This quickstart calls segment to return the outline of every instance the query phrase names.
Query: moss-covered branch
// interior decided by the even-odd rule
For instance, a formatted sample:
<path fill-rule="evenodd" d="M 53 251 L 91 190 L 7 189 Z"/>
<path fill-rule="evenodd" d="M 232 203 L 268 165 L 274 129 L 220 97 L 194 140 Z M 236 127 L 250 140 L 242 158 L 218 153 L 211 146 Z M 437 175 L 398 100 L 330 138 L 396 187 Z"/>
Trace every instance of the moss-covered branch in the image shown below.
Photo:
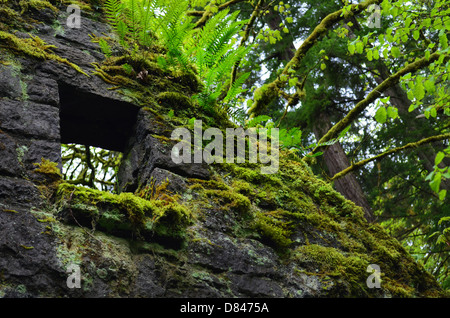
<path fill-rule="evenodd" d="M 328 33 L 332 26 L 338 22 L 347 18 L 351 15 L 359 14 L 373 4 L 378 4 L 382 2 L 381 0 L 367 0 L 359 4 L 354 4 L 350 6 L 350 10 L 346 11 L 341 9 L 328 15 L 320 22 L 309 36 L 305 40 L 296 51 L 294 56 L 287 64 L 280 75 L 288 75 L 291 70 L 298 70 L 300 67 L 303 59 L 307 53 L 321 37 Z M 261 114 L 270 102 L 271 102 L 278 96 L 281 89 L 285 86 L 286 82 L 281 80 L 281 76 L 263 88 L 261 88 L 255 92 L 254 102 L 249 111 L 250 117 L 254 117 Z"/>
<path fill-rule="evenodd" d="M 201 18 L 196 22 L 196 26 L 194 27 L 198 28 L 202 27 L 209 19 L 212 15 L 212 10 L 209 8 L 203 11 L 193 11 L 187 12 L 188 17 L 189 16 L 197 16 Z M 245 1 L 246 0 L 231 0 L 222 4 L 217 7 L 218 11 L 224 10 L 234 4 Z"/>
<path fill-rule="evenodd" d="M 379 98 L 385 90 L 399 83 L 401 77 L 409 73 L 413 73 L 429 65 L 435 61 L 438 60 L 441 55 L 440 53 L 434 53 L 429 58 L 425 57 L 407 65 L 399 71 L 386 79 L 368 94 L 365 99 L 356 104 L 354 108 L 341 120 L 337 123 L 319 140 L 318 145 L 323 144 L 335 138 L 363 112 L 366 108 L 368 106 Z M 315 153 L 320 148 L 318 147 L 312 150 L 311 154 Z"/>
<path fill-rule="evenodd" d="M 446 133 L 448 134 L 443 134 L 425 138 L 417 142 L 409 143 L 403 146 L 394 148 L 375 156 L 358 162 L 353 164 L 349 167 L 334 175 L 330 180 L 335 180 L 340 178 L 353 171 L 371 162 L 376 160 L 381 159 L 391 154 L 398 152 L 403 151 L 410 148 L 416 148 L 422 145 L 438 141 L 450 139 L 450 133 Z"/>

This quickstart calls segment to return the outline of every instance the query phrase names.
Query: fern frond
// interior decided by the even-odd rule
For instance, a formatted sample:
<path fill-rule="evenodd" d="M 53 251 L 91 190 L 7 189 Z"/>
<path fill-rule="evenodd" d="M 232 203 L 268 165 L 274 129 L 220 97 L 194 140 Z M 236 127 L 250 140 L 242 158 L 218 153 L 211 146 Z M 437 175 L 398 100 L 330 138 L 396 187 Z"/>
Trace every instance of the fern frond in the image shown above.
<path fill-rule="evenodd" d="M 235 99 L 238 95 L 248 90 L 242 89 L 242 87 L 245 82 L 248 78 L 250 76 L 251 72 L 247 72 L 238 77 L 228 91 L 226 96 L 223 101 L 224 103 L 228 103 Z"/>
<path fill-rule="evenodd" d="M 110 46 L 107 41 L 103 38 L 100 38 L 98 42 L 99 45 L 101 50 L 105 56 L 110 57 L 112 55 L 112 51 Z"/>
<path fill-rule="evenodd" d="M 193 30 L 194 24 L 190 22 L 192 18 L 185 15 L 189 4 L 189 2 L 185 0 L 181 1 L 176 1 L 172 0 L 166 9 L 166 13 L 162 18 L 161 25 L 163 40 L 168 50 L 169 60 L 173 63 L 174 59 L 178 61 L 182 67 L 187 68 L 189 61 L 189 57 L 184 52 L 184 42 L 188 35 Z"/>
<path fill-rule="evenodd" d="M 123 6 L 120 0 L 106 0 L 104 3 L 105 10 L 106 16 L 108 23 L 115 27 L 118 25 L 119 21 L 123 20 L 122 19 L 122 12 Z"/>
<path fill-rule="evenodd" d="M 269 116 L 265 115 L 260 115 L 256 117 L 251 119 L 246 123 L 246 127 L 250 128 L 255 127 L 263 122 L 273 119 Z"/>
<path fill-rule="evenodd" d="M 143 45 L 148 46 L 152 43 L 150 41 L 153 31 L 151 22 L 155 17 L 154 13 L 157 7 L 157 0 L 145 0 L 139 7 L 140 11 L 141 21 L 141 30 L 139 34 L 139 39 Z"/>

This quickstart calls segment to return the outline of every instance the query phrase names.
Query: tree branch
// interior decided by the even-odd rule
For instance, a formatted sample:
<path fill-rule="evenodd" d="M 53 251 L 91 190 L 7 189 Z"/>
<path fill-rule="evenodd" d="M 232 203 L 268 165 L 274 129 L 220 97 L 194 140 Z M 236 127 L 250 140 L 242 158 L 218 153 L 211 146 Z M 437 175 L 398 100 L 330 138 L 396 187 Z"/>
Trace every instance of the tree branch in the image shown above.
<path fill-rule="evenodd" d="M 199 28 L 203 26 L 208 21 L 212 14 L 212 11 L 209 9 L 202 11 L 193 11 L 187 12 L 188 17 L 189 16 L 200 16 L 200 18 L 197 22 L 195 26 L 195 28 Z M 234 4 L 245 1 L 246 0 L 231 0 L 227 2 L 222 4 L 217 7 L 219 11 L 223 10 Z"/>
<path fill-rule="evenodd" d="M 366 107 L 379 98 L 384 91 L 395 84 L 399 83 L 401 77 L 409 73 L 413 73 L 429 65 L 438 59 L 442 55 L 438 53 L 434 53 L 428 58 L 425 57 L 409 64 L 396 73 L 390 76 L 369 93 L 365 99 L 356 104 L 354 108 L 341 120 L 337 123 L 319 140 L 318 144 L 323 144 L 337 137 L 339 133 L 347 127 L 364 111 Z M 320 147 L 316 147 L 310 154 L 312 154 L 317 151 Z"/>
<path fill-rule="evenodd" d="M 422 145 L 442 140 L 450 139 L 450 133 L 429 137 L 413 143 L 409 143 L 403 146 L 394 148 L 375 156 L 358 162 L 353 164 L 349 167 L 334 175 L 330 180 L 335 180 L 340 178 L 366 164 L 375 160 L 380 159 L 394 153 L 405 150 L 411 148 L 416 148 Z"/>
<path fill-rule="evenodd" d="M 288 62 L 280 75 L 288 75 L 290 70 L 298 70 L 302 60 L 310 49 L 314 46 L 318 39 L 319 39 L 327 33 L 333 25 L 342 20 L 347 19 L 349 15 L 359 14 L 373 4 L 378 4 L 382 2 L 382 0 L 367 0 L 359 4 L 354 4 L 350 6 L 351 10 L 344 15 L 344 9 L 339 10 L 326 16 L 300 46 L 295 53 L 294 57 Z M 251 117 L 253 117 L 261 114 L 267 105 L 275 99 L 278 95 L 280 90 L 284 87 L 286 83 L 282 82 L 279 76 L 278 78 L 263 88 L 258 89 L 255 93 L 255 98 L 252 106 L 249 111 Z"/>

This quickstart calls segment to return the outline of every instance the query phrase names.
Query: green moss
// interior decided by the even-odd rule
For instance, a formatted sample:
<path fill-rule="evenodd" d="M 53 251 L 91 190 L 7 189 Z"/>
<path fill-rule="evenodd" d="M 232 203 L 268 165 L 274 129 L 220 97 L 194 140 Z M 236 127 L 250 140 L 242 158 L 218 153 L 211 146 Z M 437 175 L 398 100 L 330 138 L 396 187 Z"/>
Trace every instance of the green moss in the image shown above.
<path fill-rule="evenodd" d="M 9 27 L 18 28 L 25 23 L 25 22 L 21 16 L 20 13 L 0 3 L 0 29 L 6 29 Z"/>
<path fill-rule="evenodd" d="M 237 192 L 248 197 L 251 196 L 253 196 L 255 193 L 255 189 L 248 182 L 241 180 L 234 180 L 232 183 L 231 188 L 235 190 Z"/>
<path fill-rule="evenodd" d="M 53 60 L 67 65 L 79 72 L 87 76 L 90 76 L 84 72 L 80 67 L 70 62 L 66 59 L 59 56 L 49 50 L 55 47 L 51 45 L 48 45 L 41 39 L 39 37 L 30 35 L 30 38 L 19 38 L 12 34 L 4 31 L 0 31 L 0 39 L 3 43 L 2 42 L 2 47 L 16 53 L 27 55 L 27 56 L 43 60 Z"/>
<path fill-rule="evenodd" d="M 31 250 L 35 248 L 33 246 L 29 246 L 21 245 L 19 246 L 26 250 Z"/>
<path fill-rule="evenodd" d="M 172 109 L 189 109 L 193 107 L 192 103 L 190 99 L 181 93 L 170 91 L 167 92 L 163 92 L 159 94 L 158 93 L 157 99 L 158 103 L 165 107 Z"/>
<path fill-rule="evenodd" d="M 223 207 L 225 209 L 229 209 L 234 210 L 240 213 L 244 213 L 249 211 L 251 204 L 250 200 L 245 196 L 241 194 L 231 190 L 209 190 L 209 189 L 204 192 L 208 197 L 216 199 L 216 203 Z"/>
<path fill-rule="evenodd" d="M 12 213 L 16 213 L 14 214 L 20 213 L 18 211 L 10 209 L 2 209 L 3 212 Z"/>
<path fill-rule="evenodd" d="M 231 173 L 235 177 L 246 181 L 250 183 L 257 184 L 261 184 L 261 183 L 274 185 L 275 186 L 282 186 L 283 182 L 277 175 L 269 174 L 261 174 L 260 165 L 256 164 L 251 164 L 247 163 L 245 164 L 241 164 L 223 163 L 225 164 L 220 164 L 220 168 Z"/>
<path fill-rule="evenodd" d="M 58 9 L 49 2 L 45 0 L 22 0 L 18 3 L 21 8 L 21 14 L 23 14 L 28 11 L 31 10 L 40 11 L 45 9 L 49 9 L 57 14 L 58 10 Z"/>
<path fill-rule="evenodd" d="M 334 283 L 342 286 L 338 288 L 345 288 L 352 291 L 353 295 L 367 295 L 365 284 L 366 279 L 369 275 L 366 271 L 367 267 L 370 263 L 361 255 L 351 254 L 347 255 L 335 248 L 313 244 L 300 246 L 294 250 L 291 257 L 300 265 L 323 278 L 334 277 Z"/>
<path fill-rule="evenodd" d="M 264 213 L 262 212 L 257 212 L 255 216 L 254 224 L 254 228 L 259 232 L 263 239 L 267 243 L 278 248 L 285 248 L 292 244 L 290 237 L 292 236 L 292 222 L 285 219 L 285 211 L 281 210 L 269 212 Z"/>
<path fill-rule="evenodd" d="M 53 180 L 57 180 L 62 179 L 62 175 L 57 163 L 56 163 L 44 158 L 42 158 L 40 163 L 35 163 L 34 165 L 38 167 L 33 172 L 38 173 L 46 176 Z"/>
<path fill-rule="evenodd" d="M 110 193 L 87 188 L 74 186 L 67 183 L 63 183 L 58 186 L 56 197 L 58 204 L 63 208 L 69 208 L 77 212 L 79 212 L 92 219 L 98 227 L 110 233 L 121 232 L 135 232 L 145 237 L 151 237 L 155 234 L 160 237 L 179 239 L 184 238 L 184 230 L 192 221 L 193 216 L 188 208 L 173 200 L 147 200 L 135 195 L 131 193 L 121 193 L 117 195 Z"/>

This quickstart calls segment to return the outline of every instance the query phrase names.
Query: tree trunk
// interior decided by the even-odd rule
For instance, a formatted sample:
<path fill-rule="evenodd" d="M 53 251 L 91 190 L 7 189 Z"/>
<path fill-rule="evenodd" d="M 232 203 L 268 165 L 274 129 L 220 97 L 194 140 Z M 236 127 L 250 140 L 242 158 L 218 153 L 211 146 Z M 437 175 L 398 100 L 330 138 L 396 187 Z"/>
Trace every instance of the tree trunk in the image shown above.
<path fill-rule="evenodd" d="M 358 206 L 363 207 L 365 218 L 370 222 L 374 222 L 375 218 L 372 210 L 360 184 L 353 173 L 349 173 L 343 177 L 336 180 L 334 182 L 335 189 L 343 195 L 347 199 L 352 201 Z M 350 163 L 342 146 L 338 141 L 334 144 L 327 147 L 324 151 L 323 159 L 328 169 L 330 177 L 350 166 Z M 326 112 L 322 112 L 314 123 L 313 131 L 318 141 L 332 126 L 331 122 Z"/>

